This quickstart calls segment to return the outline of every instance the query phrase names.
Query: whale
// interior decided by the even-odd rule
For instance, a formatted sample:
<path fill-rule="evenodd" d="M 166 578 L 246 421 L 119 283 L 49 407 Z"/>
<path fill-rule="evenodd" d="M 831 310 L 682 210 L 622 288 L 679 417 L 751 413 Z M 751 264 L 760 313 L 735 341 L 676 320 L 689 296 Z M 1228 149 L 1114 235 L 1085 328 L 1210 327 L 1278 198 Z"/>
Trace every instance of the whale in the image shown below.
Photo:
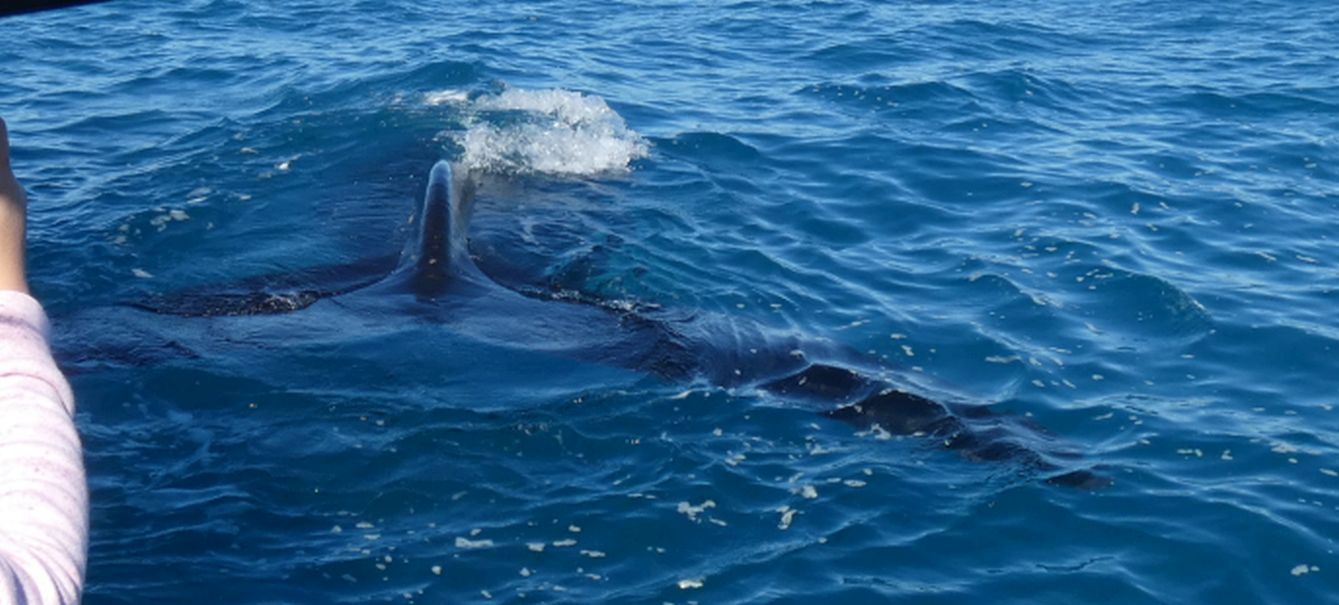
<path fill-rule="evenodd" d="M 408 236 L 399 255 L 246 279 L 225 287 L 204 287 L 140 298 L 75 321 L 57 341 L 57 356 L 71 373 L 105 365 L 144 366 L 175 358 L 204 358 L 217 346 L 232 345 L 245 351 L 270 350 L 278 360 L 293 341 L 340 344 L 357 331 L 405 330 L 404 325 L 431 325 L 452 336 L 439 355 L 456 357 L 465 349 L 484 347 L 533 355 L 540 365 L 558 359 L 622 369 L 668 382 L 701 382 L 722 388 L 746 390 L 817 409 L 823 416 L 884 435 L 919 436 L 976 462 L 1008 462 L 1050 484 L 1087 489 L 1104 488 L 1111 480 L 1079 463 L 1042 426 L 991 410 L 989 405 L 932 399 L 896 383 L 869 360 L 830 341 L 772 329 L 735 318 L 610 301 L 569 292 L 507 286 L 485 274 L 471 255 L 468 229 L 476 197 L 476 182 L 465 169 L 444 160 L 432 165 L 425 190 L 406 221 Z M 396 339 L 415 338 L 413 331 Z"/>

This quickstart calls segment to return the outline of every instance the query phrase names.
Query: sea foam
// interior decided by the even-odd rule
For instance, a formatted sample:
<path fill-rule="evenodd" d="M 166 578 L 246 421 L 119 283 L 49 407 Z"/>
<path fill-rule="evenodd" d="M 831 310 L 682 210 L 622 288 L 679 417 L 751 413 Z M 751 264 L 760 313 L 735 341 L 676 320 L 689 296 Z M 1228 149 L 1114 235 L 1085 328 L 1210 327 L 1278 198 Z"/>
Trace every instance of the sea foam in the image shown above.
<path fill-rule="evenodd" d="M 451 103 L 462 105 L 467 129 L 456 137 L 463 150 L 461 162 L 472 170 L 508 174 L 543 174 L 579 176 L 628 171 L 633 160 L 646 156 L 648 149 L 646 141 L 628 126 L 622 117 L 599 96 L 561 89 L 509 89 L 495 95 L 483 95 L 471 99 L 453 91 L 439 91 L 425 96 L 425 102 L 432 105 Z"/>

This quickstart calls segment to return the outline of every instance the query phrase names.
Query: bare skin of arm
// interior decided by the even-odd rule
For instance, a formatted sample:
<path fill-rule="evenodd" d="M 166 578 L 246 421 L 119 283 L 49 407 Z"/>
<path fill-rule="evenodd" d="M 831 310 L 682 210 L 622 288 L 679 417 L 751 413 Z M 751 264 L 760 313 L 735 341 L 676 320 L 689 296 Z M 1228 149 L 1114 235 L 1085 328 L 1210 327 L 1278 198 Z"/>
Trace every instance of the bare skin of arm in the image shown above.
<path fill-rule="evenodd" d="M 25 269 L 26 197 L 11 169 L 7 128 L 4 121 L 0 118 L 0 290 L 13 290 L 28 293 Z"/>

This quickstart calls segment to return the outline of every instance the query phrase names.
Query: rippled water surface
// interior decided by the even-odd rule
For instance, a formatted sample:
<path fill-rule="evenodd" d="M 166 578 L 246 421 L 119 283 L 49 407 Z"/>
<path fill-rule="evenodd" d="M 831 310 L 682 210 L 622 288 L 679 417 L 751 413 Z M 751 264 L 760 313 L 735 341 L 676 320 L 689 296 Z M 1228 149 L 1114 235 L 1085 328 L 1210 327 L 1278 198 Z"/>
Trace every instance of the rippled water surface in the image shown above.
<path fill-rule="evenodd" d="M 1339 188 L 1339 20 L 1325 3 L 1021 2 L 1002 8 L 974 3 L 698 2 L 288 2 L 121 2 L 0 20 L 0 114 L 11 123 L 16 170 L 31 194 L 31 280 L 56 322 L 58 349 L 77 391 L 93 500 L 87 603 L 839 602 L 984 603 L 1324 603 L 1339 595 L 1339 361 Z M 411 313 L 392 295 L 341 296 L 288 315 L 223 319 L 157 315 L 123 306 L 170 293 L 216 290 L 251 278 L 396 256 L 433 161 L 444 157 L 472 169 L 480 182 L 469 247 L 481 269 L 511 290 L 608 309 L 648 309 L 731 347 L 733 332 L 767 331 L 771 344 L 822 342 L 904 390 L 953 405 L 985 406 L 1014 428 L 1008 438 L 1113 480 L 1095 491 L 1051 485 L 1033 464 L 972 460 L 930 436 L 894 435 L 821 415 L 837 402 L 798 401 L 754 388 L 763 376 L 673 378 L 546 352 L 547 338 L 496 341 L 524 319 L 485 306 L 457 319 Z M 317 271 L 338 281 L 356 270 Z"/>

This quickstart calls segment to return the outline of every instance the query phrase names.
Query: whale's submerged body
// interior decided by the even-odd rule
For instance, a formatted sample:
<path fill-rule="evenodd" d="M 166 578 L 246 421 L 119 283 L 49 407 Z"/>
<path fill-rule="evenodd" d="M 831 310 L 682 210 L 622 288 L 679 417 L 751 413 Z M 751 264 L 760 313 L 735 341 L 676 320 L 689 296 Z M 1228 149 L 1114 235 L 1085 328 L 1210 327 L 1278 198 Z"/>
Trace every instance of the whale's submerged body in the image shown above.
<path fill-rule="evenodd" d="M 771 332 L 760 326 L 722 318 L 673 319 L 669 313 L 539 292 L 519 292 L 494 282 L 470 259 L 466 236 L 474 196 L 469 178 L 457 178 L 451 165 L 442 160 L 433 167 L 425 193 L 411 219 L 411 236 L 399 258 L 378 258 L 354 264 L 251 279 L 230 288 L 190 291 L 150 298 L 111 310 L 91 321 L 97 327 L 79 330 L 80 321 L 57 345 L 58 355 L 77 372 L 84 364 L 116 363 L 143 364 L 167 357 L 197 355 L 190 342 L 223 340 L 248 349 L 283 351 L 289 341 L 346 342 L 353 328 L 365 333 L 388 329 L 374 318 L 415 318 L 441 327 L 463 342 L 627 369 L 675 380 L 703 379 L 717 385 L 754 388 L 788 400 L 820 403 L 826 416 L 891 434 L 928 436 L 974 460 L 1012 461 L 1056 484 L 1086 488 L 1105 486 L 1108 480 L 1085 469 L 1072 470 L 1059 461 L 1072 456 L 1057 452 L 1044 454 L 1024 443 L 1048 440 L 1039 430 L 979 405 L 943 404 L 903 390 L 860 369 L 860 357 L 831 344 Z M 169 323 L 149 336 L 130 326 Z M 147 314 L 157 321 L 135 321 L 126 314 Z"/>

